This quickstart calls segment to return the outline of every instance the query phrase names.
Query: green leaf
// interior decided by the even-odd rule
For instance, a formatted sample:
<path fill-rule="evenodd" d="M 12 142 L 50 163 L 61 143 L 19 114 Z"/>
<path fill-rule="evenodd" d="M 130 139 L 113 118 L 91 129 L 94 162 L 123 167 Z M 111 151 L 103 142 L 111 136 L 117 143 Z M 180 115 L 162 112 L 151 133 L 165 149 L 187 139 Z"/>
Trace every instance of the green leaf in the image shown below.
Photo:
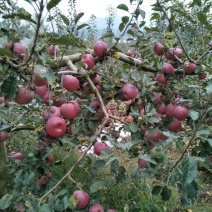
<path fill-rule="evenodd" d="M 210 127 L 209 129 L 206 129 L 197 131 L 197 133 L 195 133 L 199 136 L 200 135 L 210 135 L 211 133 Z"/>
<path fill-rule="evenodd" d="M 47 10 L 49 11 L 56 6 L 58 5 L 56 4 L 59 4 L 61 0 L 50 0 L 47 5 Z"/>
<path fill-rule="evenodd" d="M 11 201 L 13 197 L 14 196 L 10 194 L 9 196 L 9 194 L 5 194 L 0 200 L 0 209 L 3 210 L 7 208 L 11 205 Z"/>
<path fill-rule="evenodd" d="M 90 188 L 90 192 L 93 193 L 99 190 L 104 188 L 105 186 L 104 182 L 102 181 L 95 181 L 95 182 L 91 184 Z"/>
<path fill-rule="evenodd" d="M 198 12 L 197 15 L 198 20 L 203 24 L 207 24 L 207 14 L 201 13 L 203 12 Z"/>
<path fill-rule="evenodd" d="M 185 157 L 182 162 L 182 170 L 181 168 L 182 174 L 182 180 L 184 184 L 188 184 L 190 183 L 196 178 L 197 174 L 197 164 L 196 160 L 192 157 Z"/>
<path fill-rule="evenodd" d="M 82 12 L 78 14 L 77 15 L 74 20 L 76 24 L 78 22 L 80 18 L 84 15 L 84 12 Z"/>
<path fill-rule="evenodd" d="M 212 147 L 212 139 L 207 139 L 208 142 L 211 147 Z"/>
<path fill-rule="evenodd" d="M 194 110 L 190 110 L 189 113 L 189 114 L 192 119 L 193 120 L 197 120 L 199 117 L 199 113 L 198 112 Z"/>
<path fill-rule="evenodd" d="M 151 195 L 156 195 L 160 194 L 160 193 L 162 190 L 162 186 L 154 186 L 151 193 L 153 194 Z"/>
<path fill-rule="evenodd" d="M 123 16 L 122 19 L 121 19 L 124 24 L 128 23 L 129 19 L 129 17 L 127 16 Z"/>
<path fill-rule="evenodd" d="M 136 133 L 134 132 L 138 131 L 138 125 L 136 123 L 132 123 L 130 126 L 130 128 L 131 132 Z"/>
<path fill-rule="evenodd" d="M 108 33 L 107 33 L 103 35 L 100 39 L 111 37 L 115 36 L 114 35 L 114 33 L 112 32 Z"/>
<path fill-rule="evenodd" d="M 172 194 L 172 190 L 170 189 L 166 186 L 164 186 L 160 194 L 162 198 L 162 200 L 166 201 L 170 199 Z"/>
<path fill-rule="evenodd" d="M 6 56 L 11 58 L 12 56 L 12 54 L 10 50 L 2 48 L 0 48 L 0 55 L 2 56 Z"/>
<path fill-rule="evenodd" d="M 119 4 L 117 7 L 118 9 L 126 11 L 129 11 L 128 7 L 126 6 L 128 5 L 123 4 Z"/>
<path fill-rule="evenodd" d="M 208 94 L 212 93 L 212 78 L 209 82 L 208 80 L 208 84 L 205 89 L 206 89 L 207 94 Z"/>
<path fill-rule="evenodd" d="M 125 26 L 125 24 L 124 23 L 120 23 L 119 27 L 119 31 L 122 32 Z"/>
<path fill-rule="evenodd" d="M 52 211 L 49 206 L 50 205 L 45 204 L 43 205 L 38 208 L 38 212 L 51 212 Z"/>
<path fill-rule="evenodd" d="M 85 104 L 83 104 L 83 108 L 84 107 L 90 111 L 91 113 L 95 113 L 96 111 L 93 109 L 94 108 Z"/>
<path fill-rule="evenodd" d="M 104 160 L 97 160 L 96 162 L 95 160 L 94 166 L 97 168 L 101 168 L 105 167 L 106 163 L 106 161 Z"/>
<path fill-rule="evenodd" d="M 79 30 L 89 25 L 87 24 L 82 24 L 78 26 L 77 29 L 78 30 Z"/>
<path fill-rule="evenodd" d="M 16 94 L 19 90 L 18 84 L 17 82 L 17 78 L 15 77 L 11 77 L 13 76 L 6 78 L 2 84 L 1 87 L 1 91 L 6 100 L 11 101 L 13 100 Z"/>
<path fill-rule="evenodd" d="M 54 38 L 50 39 L 49 43 L 55 45 L 68 45 L 78 47 L 82 45 L 79 43 L 79 39 L 72 37 L 71 37 L 68 35 L 64 35 L 58 38 Z"/>
<path fill-rule="evenodd" d="M 56 78 L 54 74 L 54 73 L 51 68 L 42 66 L 43 65 L 36 65 L 34 68 L 35 73 L 41 77 L 42 78 L 46 78 L 49 84 L 53 84 L 55 82 Z"/>
<path fill-rule="evenodd" d="M 138 154 L 138 157 L 144 160 L 153 164 L 157 165 L 156 161 L 150 158 L 149 156 L 140 154 L 139 156 Z"/>
<path fill-rule="evenodd" d="M 64 15 L 60 13 L 59 14 L 61 18 L 67 27 L 68 26 L 70 25 L 70 22 L 68 18 Z"/>
<path fill-rule="evenodd" d="M 118 156 L 117 155 L 113 155 L 109 157 L 105 165 L 106 166 L 113 162 L 114 161 L 118 159 Z"/>
<path fill-rule="evenodd" d="M 197 6 L 201 7 L 202 0 L 193 0 L 193 4 L 197 5 Z"/>
<path fill-rule="evenodd" d="M 127 178 L 127 174 L 125 168 L 122 166 L 121 165 L 118 169 L 118 175 L 116 175 L 116 179 L 117 183 L 123 183 Z"/>
<path fill-rule="evenodd" d="M 18 13 L 14 13 L 7 15 L 1 16 L 6 19 L 11 18 L 18 17 L 23 20 L 28 21 L 32 23 L 36 24 L 36 20 L 35 22 L 31 17 L 31 14 L 27 12 L 24 8 L 19 8 L 17 12 Z"/>

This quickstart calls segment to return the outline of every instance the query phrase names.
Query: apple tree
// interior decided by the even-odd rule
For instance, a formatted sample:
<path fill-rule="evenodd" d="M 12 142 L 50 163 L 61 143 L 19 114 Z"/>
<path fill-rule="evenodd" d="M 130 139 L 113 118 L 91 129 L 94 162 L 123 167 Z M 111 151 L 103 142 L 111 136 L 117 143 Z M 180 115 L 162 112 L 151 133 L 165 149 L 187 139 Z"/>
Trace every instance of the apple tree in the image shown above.
<path fill-rule="evenodd" d="M 60 0 L 25 0 L 34 11 L 33 15 L 12 1 L 8 0 L 0 3 L 1 12 L 0 63 L 0 118 L 0 209 L 5 209 L 22 204 L 27 211 L 57 211 L 64 211 L 68 208 L 90 211 L 116 211 L 105 207 L 99 202 L 93 202 L 87 191 L 71 175 L 77 167 L 83 163 L 98 173 L 98 167 L 110 167 L 112 176 L 120 184 L 126 180 L 137 181 L 146 179 L 153 183 L 143 185 L 144 191 L 149 190 L 151 195 L 160 195 L 165 202 L 171 198 L 173 190 L 177 186 L 182 206 L 193 204 L 199 195 L 198 184 L 198 170 L 203 169 L 211 174 L 212 162 L 212 116 L 212 74 L 212 34 L 211 0 L 176 1 L 158 0 L 153 3 L 150 23 L 144 21 L 146 13 L 142 6 L 143 0 L 129 0 L 129 3 L 134 4 L 134 12 L 130 12 L 128 6 L 124 4 L 117 5 L 117 10 L 122 10 L 127 14 L 121 18 L 118 35 L 111 29 L 93 42 L 82 38 L 82 32 L 93 32 L 89 23 L 80 23 L 83 12 L 77 13 L 75 9 L 77 1 L 69 1 L 69 16 L 64 15 L 58 6 Z M 54 156 L 52 152 L 55 146 L 67 149 L 78 149 L 81 153 L 72 167 L 57 181 L 51 171 L 54 167 Z M 34 152 L 27 155 L 20 151 L 6 151 L 10 138 L 22 131 L 29 133 L 31 140 L 24 145 L 34 147 Z M 136 161 L 129 174 L 116 153 L 117 149 L 126 154 L 129 159 Z M 62 188 L 63 181 L 69 181 L 78 188 L 71 193 Z M 130 133 L 129 139 L 125 142 L 118 140 L 122 131 Z M 14 175 L 13 185 L 8 185 L 8 175 Z M 14 169 L 8 163 L 17 164 L 18 168 Z M 177 158 L 173 158 L 172 152 L 178 152 Z M 91 149 L 94 154 L 88 154 Z M 102 189 L 101 185 L 95 190 Z M 58 199 L 64 202 L 59 204 Z"/>

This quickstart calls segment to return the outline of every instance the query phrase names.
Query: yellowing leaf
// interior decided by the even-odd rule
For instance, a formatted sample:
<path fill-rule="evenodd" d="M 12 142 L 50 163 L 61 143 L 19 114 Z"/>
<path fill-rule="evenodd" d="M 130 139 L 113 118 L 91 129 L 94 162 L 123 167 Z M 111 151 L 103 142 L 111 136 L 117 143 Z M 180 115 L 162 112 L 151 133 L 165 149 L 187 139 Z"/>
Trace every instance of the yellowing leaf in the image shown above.
<path fill-rule="evenodd" d="M 118 60 L 120 57 L 119 52 L 115 52 L 112 56 L 116 59 Z"/>

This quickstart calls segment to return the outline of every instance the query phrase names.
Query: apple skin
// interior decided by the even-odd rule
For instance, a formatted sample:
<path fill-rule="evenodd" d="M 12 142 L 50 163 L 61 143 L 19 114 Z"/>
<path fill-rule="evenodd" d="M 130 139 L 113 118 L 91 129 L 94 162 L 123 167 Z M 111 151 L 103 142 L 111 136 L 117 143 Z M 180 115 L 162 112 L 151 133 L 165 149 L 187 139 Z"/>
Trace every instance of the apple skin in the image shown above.
<path fill-rule="evenodd" d="M 159 103 L 162 99 L 162 94 L 160 93 L 154 93 L 154 98 L 153 102 L 152 102 L 154 106 L 158 104 L 159 104 Z"/>
<path fill-rule="evenodd" d="M 89 212 L 103 212 L 104 209 L 102 205 L 98 203 L 95 204 L 94 204 L 89 208 Z"/>
<path fill-rule="evenodd" d="M 61 137 L 66 131 L 66 127 L 67 127 L 64 119 L 63 119 L 59 117 L 53 117 L 49 119 L 48 119 L 46 123 L 46 131 L 49 136 L 57 138 Z"/>
<path fill-rule="evenodd" d="M 34 99 L 34 92 L 29 90 L 24 86 L 23 86 L 19 88 L 19 90 L 16 94 L 15 99 L 14 97 L 14 102 L 21 105 L 28 104 Z"/>
<path fill-rule="evenodd" d="M 100 105 L 98 100 L 92 100 L 89 104 L 96 112 L 100 107 Z"/>
<path fill-rule="evenodd" d="M 89 70 L 93 68 L 95 64 L 95 62 L 94 57 L 90 54 L 84 54 L 83 56 L 82 54 L 81 61 L 82 62 L 86 64 L 87 64 L 87 68 L 85 69 Z"/>
<path fill-rule="evenodd" d="M 162 69 L 165 74 L 169 75 L 174 73 L 174 67 L 169 63 L 165 63 L 164 65 L 163 63 Z"/>
<path fill-rule="evenodd" d="M 87 82 L 84 82 L 81 87 L 81 92 L 86 95 L 88 94 L 92 94 L 92 90 L 90 86 Z"/>
<path fill-rule="evenodd" d="M 147 168 L 148 164 L 147 163 L 144 159 L 138 158 L 138 167 L 143 168 L 141 169 L 146 168 Z"/>
<path fill-rule="evenodd" d="M 190 63 L 187 59 L 184 63 L 183 68 L 184 69 L 186 73 L 193 73 L 196 69 L 197 68 L 196 64 L 192 63 Z"/>
<path fill-rule="evenodd" d="M 7 138 L 8 140 L 9 134 L 9 133 L 5 131 L 0 131 L 0 143 L 4 142 Z"/>
<path fill-rule="evenodd" d="M 180 106 L 176 106 L 174 110 L 174 114 L 173 112 L 174 117 L 180 121 L 182 121 L 186 119 L 188 115 L 188 110 L 184 107 Z"/>
<path fill-rule="evenodd" d="M 181 129 L 182 128 L 181 123 L 180 121 L 174 118 L 172 120 L 168 125 L 169 130 L 173 132 L 178 133 Z"/>
<path fill-rule="evenodd" d="M 200 80 L 204 80 L 207 76 L 207 74 L 203 72 L 199 72 L 198 75 L 198 79 Z"/>
<path fill-rule="evenodd" d="M 39 178 L 40 180 L 41 185 L 44 185 L 48 183 L 48 177 L 44 175 L 43 175 Z"/>
<path fill-rule="evenodd" d="M 97 41 L 94 45 L 93 49 L 96 56 L 100 58 L 102 57 L 107 50 L 108 47 L 106 43 L 102 41 L 98 40 L 100 41 Z"/>
<path fill-rule="evenodd" d="M 108 209 L 107 212 L 118 212 L 116 210 L 112 209 Z"/>
<path fill-rule="evenodd" d="M 22 43 L 18 42 L 15 42 L 13 45 L 13 52 L 19 54 L 20 55 L 24 55 L 26 51 L 27 47 L 28 46 L 24 46 Z"/>
<path fill-rule="evenodd" d="M 166 108 L 166 112 L 165 110 L 166 114 L 166 116 L 169 117 L 173 117 L 174 115 L 174 110 L 176 106 L 175 104 L 171 103 L 169 103 Z"/>
<path fill-rule="evenodd" d="M 45 85 L 43 86 L 35 86 L 35 90 L 34 93 L 37 94 L 38 94 L 42 99 L 43 95 L 44 97 L 47 92 L 47 86 Z"/>
<path fill-rule="evenodd" d="M 77 102 L 73 101 L 72 101 L 68 103 L 64 103 L 60 108 L 61 113 L 64 118 L 67 119 L 73 119 L 79 114 L 80 110 L 79 104 Z"/>
<path fill-rule="evenodd" d="M 175 48 L 170 48 L 169 51 L 165 52 L 165 55 L 166 59 L 171 60 L 176 60 L 174 56 L 175 55 L 179 58 L 180 58 L 182 53 L 183 53 L 182 49 L 178 48 L 173 49 Z"/>
<path fill-rule="evenodd" d="M 155 106 L 156 112 L 160 114 L 164 114 L 166 111 L 166 106 L 162 101 L 162 103 Z"/>
<path fill-rule="evenodd" d="M 100 156 L 100 155 L 102 151 L 102 150 L 111 148 L 106 144 L 102 142 L 96 142 L 93 147 L 95 148 L 93 148 L 94 154 L 95 154 L 99 156 Z"/>
<path fill-rule="evenodd" d="M 46 120 L 52 117 L 61 117 L 61 115 L 60 108 L 59 108 L 55 106 L 50 106 L 50 107 L 44 110 L 43 112 L 43 116 L 45 120 Z"/>
<path fill-rule="evenodd" d="M 94 115 L 98 120 L 102 120 L 104 118 L 104 114 L 101 108 L 99 109 L 98 109 Z"/>
<path fill-rule="evenodd" d="M 62 78 L 62 86 L 67 90 L 71 92 L 76 91 L 79 87 L 79 80 L 75 77 L 71 75 L 64 75 Z"/>
<path fill-rule="evenodd" d="M 56 44 L 56 46 L 50 45 L 47 49 L 47 50 L 51 56 L 54 56 L 54 53 L 56 53 L 56 56 L 58 54 L 60 49 L 59 48 Z"/>
<path fill-rule="evenodd" d="M 49 101 L 53 101 L 54 99 L 54 95 L 52 93 L 48 93 L 48 91 L 42 98 L 43 102 L 46 104 L 48 104 Z"/>
<path fill-rule="evenodd" d="M 47 81 L 46 78 L 42 78 L 37 75 L 32 75 L 32 81 L 35 85 L 36 86 L 42 86 L 47 85 Z"/>
<path fill-rule="evenodd" d="M 82 209 L 86 207 L 89 203 L 90 198 L 88 194 L 86 192 L 79 190 L 75 190 L 73 194 L 75 199 L 76 199 L 77 203 L 76 207 L 80 209 Z"/>
<path fill-rule="evenodd" d="M 131 100 L 137 97 L 138 93 L 138 89 L 132 84 L 130 83 L 125 84 L 122 88 L 121 93 L 124 99 L 127 100 Z"/>
<path fill-rule="evenodd" d="M 165 74 L 157 74 L 155 79 L 156 79 L 157 82 L 161 84 L 165 84 L 166 83 L 166 79 L 164 75 Z"/>
<path fill-rule="evenodd" d="M 154 142 L 158 142 L 161 137 L 161 133 L 157 131 L 155 132 L 153 133 L 155 134 L 152 134 L 147 131 L 146 131 L 144 135 L 146 138 L 150 139 Z"/>
<path fill-rule="evenodd" d="M 92 81 L 95 85 L 100 83 L 101 82 L 101 78 L 100 75 L 96 74 L 95 76 L 91 78 Z"/>
<path fill-rule="evenodd" d="M 127 52 L 127 56 L 128 55 L 131 57 L 135 57 L 136 53 L 133 49 L 129 49 Z"/>
<path fill-rule="evenodd" d="M 9 102 L 4 98 L 6 97 L 2 96 L 0 98 L 0 107 L 7 106 L 9 105 Z"/>
<path fill-rule="evenodd" d="M 154 53 L 159 56 L 165 55 L 164 54 L 165 51 L 164 50 L 164 45 L 158 42 L 157 42 L 154 47 Z"/>
<path fill-rule="evenodd" d="M 19 152 L 15 153 L 11 155 L 14 159 L 19 159 L 19 160 L 23 159 L 23 154 Z"/>

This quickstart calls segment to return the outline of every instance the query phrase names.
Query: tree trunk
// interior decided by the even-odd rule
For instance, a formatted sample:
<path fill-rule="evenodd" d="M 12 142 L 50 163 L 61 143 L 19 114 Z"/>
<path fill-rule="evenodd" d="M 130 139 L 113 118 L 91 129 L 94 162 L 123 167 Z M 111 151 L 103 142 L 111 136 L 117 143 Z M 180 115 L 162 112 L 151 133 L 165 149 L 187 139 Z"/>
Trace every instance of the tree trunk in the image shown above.
<path fill-rule="evenodd" d="M 0 144 L 0 199 L 5 193 L 6 195 L 7 189 L 7 182 L 8 176 L 7 159 L 7 155 L 6 148 L 4 143 Z"/>

